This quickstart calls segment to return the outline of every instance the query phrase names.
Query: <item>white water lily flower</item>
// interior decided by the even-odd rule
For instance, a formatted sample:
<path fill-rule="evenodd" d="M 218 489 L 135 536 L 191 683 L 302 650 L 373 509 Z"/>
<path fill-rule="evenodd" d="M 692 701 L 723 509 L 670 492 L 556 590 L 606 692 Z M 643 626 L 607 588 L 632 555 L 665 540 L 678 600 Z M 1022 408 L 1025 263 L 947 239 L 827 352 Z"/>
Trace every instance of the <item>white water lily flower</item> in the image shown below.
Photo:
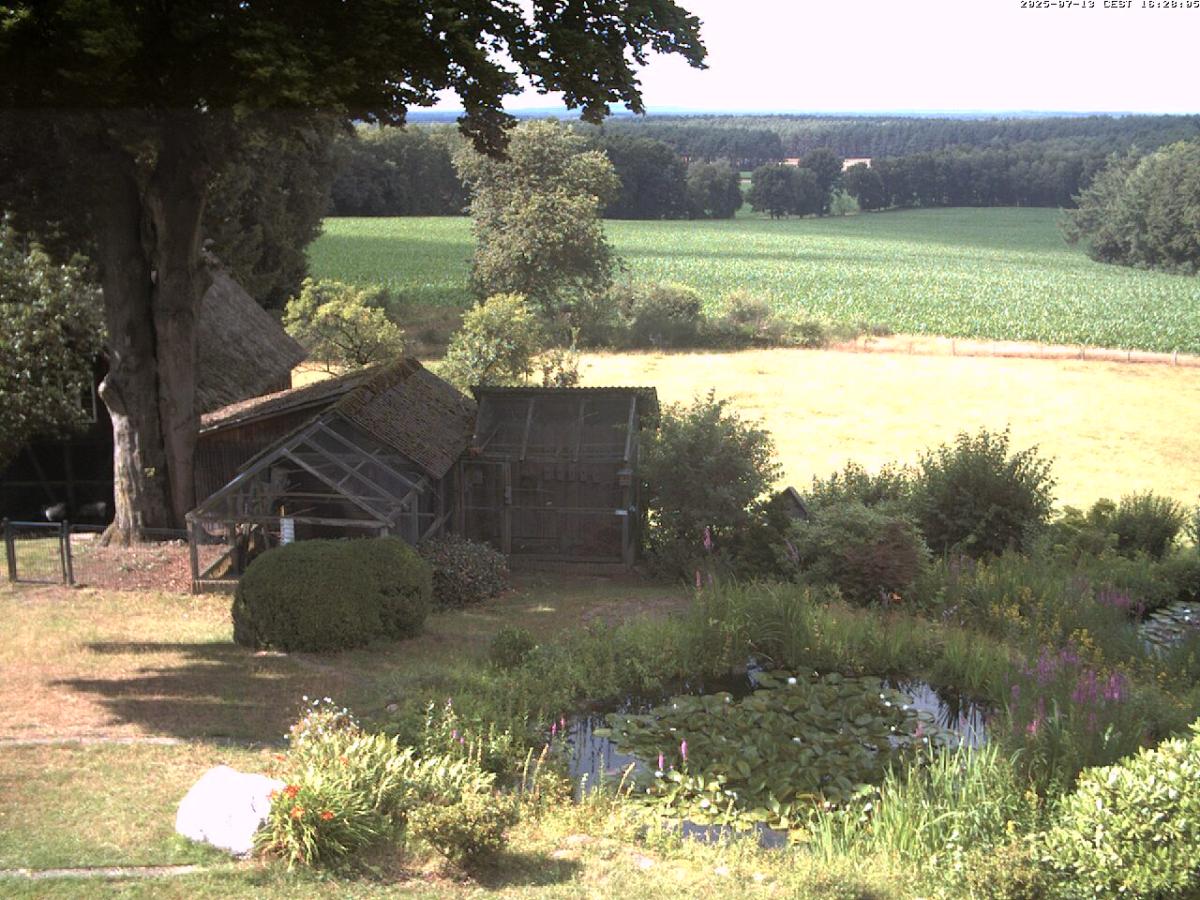
<path fill-rule="evenodd" d="M 797 684 L 797 679 L 793 676 L 787 678 L 787 682 L 789 685 L 793 685 Z"/>

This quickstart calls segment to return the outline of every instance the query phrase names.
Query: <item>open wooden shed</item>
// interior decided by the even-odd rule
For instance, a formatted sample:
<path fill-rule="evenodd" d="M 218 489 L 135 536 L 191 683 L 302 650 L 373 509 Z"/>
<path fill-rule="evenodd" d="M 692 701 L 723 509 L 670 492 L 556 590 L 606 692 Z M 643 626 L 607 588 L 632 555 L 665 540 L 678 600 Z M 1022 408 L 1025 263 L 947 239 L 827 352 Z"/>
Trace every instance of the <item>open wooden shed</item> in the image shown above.
<path fill-rule="evenodd" d="M 480 387 L 472 389 L 479 406 L 470 449 L 461 466 L 462 531 L 467 537 L 491 543 L 516 561 L 582 562 L 631 566 L 636 558 L 644 517 L 639 488 L 638 463 L 641 430 L 659 414 L 655 389 L 640 387 L 552 388 Z"/>
<path fill-rule="evenodd" d="M 306 401 L 336 400 L 313 414 L 310 406 L 305 420 L 245 462 L 234 477 L 188 515 L 194 587 L 210 587 L 215 580 L 236 581 L 253 554 L 276 544 L 312 537 L 341 537 L 395 534 L 413 543 L 444 530 L 451 522 L 455 509 L 454 467 L 470 440 L 476 404 L 411 358 L 365 373 L 323 390 L 289 392 L 293 405 L 284 397 L 265 399 L 256 406 L 272 408 L 279 415 L 240 420 L 242 426 L 274 419 L 276 427 L 305 408 Z M 203 549 L 219 543 L 226 549 L 215 557 Z"/>

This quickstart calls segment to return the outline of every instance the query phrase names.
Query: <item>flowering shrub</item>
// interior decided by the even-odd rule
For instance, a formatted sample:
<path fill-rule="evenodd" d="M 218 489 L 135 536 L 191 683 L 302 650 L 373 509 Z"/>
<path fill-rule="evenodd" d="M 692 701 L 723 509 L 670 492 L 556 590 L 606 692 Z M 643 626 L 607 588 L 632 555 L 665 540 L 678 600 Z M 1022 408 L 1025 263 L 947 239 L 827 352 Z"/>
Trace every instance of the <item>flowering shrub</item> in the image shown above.
<path fill-rule="evenodd" d="M 421 555 L 433 568 L 433 598 L 436 605 L 442 608 L 459 608 L 494 597 L 506 588 L 508 581 L 508 569 L 505 557 L 489 545 L 453 535 L 448 535 L 423 542 L 418 548 Z"/>
<path fill-rule="evenodd" d="M 401 748 L 393 738 L 364 732 L 350 712 L 326 699 L 313 701 L 289 733 L 290 746 L 281 775 L 287 785 L 273 796 L 269 819 L 257 838 L 261 850 L 285 858 L 290 865 L 324 866 L 378 841 L 409 833 L 426 841 L 455 861 L 473 861 L 502 846 L 504 830 L 517 818 L 513 800 L 495 792 L 493 774 L 483 771 L 473 753 L 418 755 L 414 748 Z"/>
<path fill-rule="evenodd" d="M 1041 793 L 1068 787 L 1082 768 L 1114 761 L 1137 746 L 1145 729 L 1137 705 L 1131 702 L 1131 682 L 1122 670 L 1104 667 L 1086 657 L 1078 643 L 1070 642 L 1058 651 L 1044 647 L 1035 661 L 1021 667 L 1011 687 L 1006 709 L 1009 740 L 1025 749 L 1021 758 L 1030 777 Z"/>

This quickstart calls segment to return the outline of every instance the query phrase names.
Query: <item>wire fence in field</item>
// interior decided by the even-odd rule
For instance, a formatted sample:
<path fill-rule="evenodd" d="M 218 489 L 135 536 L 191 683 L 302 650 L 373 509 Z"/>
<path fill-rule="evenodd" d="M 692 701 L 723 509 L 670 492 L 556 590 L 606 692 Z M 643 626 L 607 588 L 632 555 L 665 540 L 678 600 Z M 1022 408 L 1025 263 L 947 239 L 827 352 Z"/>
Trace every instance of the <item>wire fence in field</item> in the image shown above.
<path fill-rule="evenodd" d="M 144 541 L 126 546 L 116 542 L 106 544 L 102 538 L 105 529 L 101 526 L 74 525 L 64 522 L 22 522 L 4 520 L 3 531 L 8 580 L 13 582 L 82 585 L 122 590 L 158 590 L 176 592 L 190 592 L 192 579 L 185 530 L 144 529 Z"/>

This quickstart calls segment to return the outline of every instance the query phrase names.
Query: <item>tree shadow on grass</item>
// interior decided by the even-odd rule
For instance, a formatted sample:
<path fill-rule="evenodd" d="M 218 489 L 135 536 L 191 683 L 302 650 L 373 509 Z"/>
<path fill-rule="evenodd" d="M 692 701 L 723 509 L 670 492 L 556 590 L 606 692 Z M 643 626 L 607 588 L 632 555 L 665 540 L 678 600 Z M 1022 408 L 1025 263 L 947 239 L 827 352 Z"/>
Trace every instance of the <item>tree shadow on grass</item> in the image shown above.
<path fill-rule="evenodd" d="M 97 676 L 58 679 L 50 686 L 93 697 L 112 716 L 114 725 L 132 724 L 149 733 L 189 739 L 224 738 L 252 742 L 279 743 L 297 716 L 303 696 L 329 696 L 349 705 L 362 696 L 363 686 L 333 666 L 307 667 L 282 654 L 255 653 L 230 643 L 182 643 L 141 641 L 85 644 L 87 652 L 106 658 L 103 668 L 113 670 Z M 152 661 L 146 657 L 163 657 Z"/>
<path fill-rule="evenodd" d="M 487 862 L 472 866 L 466 870 L 471 879 L 482 887 L 492 890 L 520 886 L 546 886 L 565 883 L 577 877 L 584 867 L 577 859 L 557 858 L 547 853 L 503 850 Z"/>

